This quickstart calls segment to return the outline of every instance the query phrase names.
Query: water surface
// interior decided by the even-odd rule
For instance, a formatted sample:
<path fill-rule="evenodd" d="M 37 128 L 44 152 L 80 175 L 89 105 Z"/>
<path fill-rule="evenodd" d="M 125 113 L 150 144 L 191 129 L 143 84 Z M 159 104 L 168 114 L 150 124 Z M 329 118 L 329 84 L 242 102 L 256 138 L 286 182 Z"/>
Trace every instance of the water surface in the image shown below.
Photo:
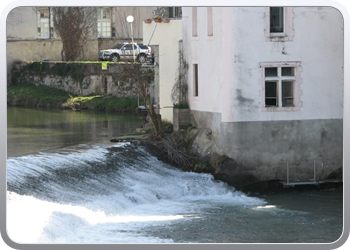
<path fill-rule="evenodd" d="M 13 107 L 9 107 L 7 111 L 7 156 L 16 156 L 24 154 L 33 153 L 40 151 L 91 142 L 98 143 L 102 143 L 107 142 L 114 137 L 136 132 L 135 129 L 140 127 L 142 123 L 143 117 L 136 115 L 123 115 L 112 113 L 93 111 L 86 111 L 76 112 L 71 110 L 51 109 L 36 109 Z"/>
<path fill-rule="evenodd" d="M 335 241 L 341 236 L 343 217 L 342 189 L 333 189 L 298 192 L 272 193 L 265 195 L 257 193 L 249 194 L 238 191 L 222 182 L 214 180 L 211 175 L 183 172 L 158 160 L 143 149 L 127 143 L 110 143 L 109 139 L 138 127 L 142 118 L 133 116 L 129 117 L 103 113 L 20 109 L 10 108 L 8 112 L 8 144 L 7 175 L 7 232 L 12 240 L 19 243 L 282 243 L 330 243 Z"/>

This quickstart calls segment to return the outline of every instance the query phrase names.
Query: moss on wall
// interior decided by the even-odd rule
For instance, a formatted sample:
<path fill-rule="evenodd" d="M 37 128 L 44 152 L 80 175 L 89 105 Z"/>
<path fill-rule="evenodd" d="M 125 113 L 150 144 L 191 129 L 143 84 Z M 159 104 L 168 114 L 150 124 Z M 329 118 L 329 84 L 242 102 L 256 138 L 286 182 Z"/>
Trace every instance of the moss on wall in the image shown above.
<path fill-rule="evenodd" d="M 86 64 L 82 63 L 58 63 L 38 62 L 30 62 L 32 63 L 28 63 L 22 64 L 22 65 L 18 70 L 20 74 L 26 74 L 26 73 L 39 75 L 43 76 L 44 75 L 70 76 L 74 81 L 78 82 L 82 82 L 86 74 L 85 75 L 86 68 Z"/>

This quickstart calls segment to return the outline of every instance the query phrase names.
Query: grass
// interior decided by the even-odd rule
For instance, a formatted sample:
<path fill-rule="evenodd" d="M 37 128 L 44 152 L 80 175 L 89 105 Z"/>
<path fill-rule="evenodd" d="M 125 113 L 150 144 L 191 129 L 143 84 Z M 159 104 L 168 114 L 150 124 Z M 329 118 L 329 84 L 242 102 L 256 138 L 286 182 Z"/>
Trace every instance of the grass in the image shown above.
<path fill-rule="evenodd" d="M 20 84 L 22 85 L 7 86 L 7 100 L 14 105 L 36 106 L 57 107 L 64 102 L 70 97 L 68 93 L 62 90 L 57 89 L 44 86 L 37 86 L 30 84 Z"/>
<path fill-rule="evenodd" d="M 125 98 L 109 97 L 105 97 L 102 95 L 93 95 L 89 96 L 72 97 L 66 101 L 65 106 L 73 106 L 76 104 L 80 104 L 81 109 L 89 109 L 106 111 L 115 112 L 119 112 L 123 113 L 125 112 L 130 113 L 134 113 L 138 106 L 138 102 L 136 98 Z"/>
<path fill-rule="evenodd" d="M 42 107 L 59 107 L 70 108 L 76 104 L 79 104 L 81 109 L 88 109 L 124 113 L 135 113 L 138 106 L 138 100 L 135 98 L 128 98 L 106 97 L 102 95 L 76 96 L 59 89 L 43 86 L 37 86 L 30 84 L 23 84 L 19 85 L 8 86 L 7 91 L 7 98 L 8 104 L 15 106 Z M 141 105 L 143 103 L 141 99 L 140 101 Z"/>

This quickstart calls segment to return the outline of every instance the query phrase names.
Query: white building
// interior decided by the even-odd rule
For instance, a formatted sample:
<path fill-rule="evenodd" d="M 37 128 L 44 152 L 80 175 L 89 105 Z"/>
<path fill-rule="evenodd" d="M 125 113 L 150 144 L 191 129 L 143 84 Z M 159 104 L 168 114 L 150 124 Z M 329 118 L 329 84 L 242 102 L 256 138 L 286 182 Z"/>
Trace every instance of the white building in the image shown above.
<path fill-rule="evenodd" d="M 180 48 L 182 40 L 182 19 L 172 19 L 167 23 L 162 22 L 158 23 L 153 21 L 148 24 L 144 23 L 143 28 L 143 43 L 149 45 L 158 45 L 158 55 L 155 59 L 156 64 L 159 69 L 155 72 L 159 72 L 158 78 L 159 84 L 159 100 L 155 101 L 159 103 L 160 113 L 163 120 L 167 120 L 173 123 L 173 104 L 171 98 L 172 89 L 175 83 L 178 70 L 180 52 Z"/>
<path fill-rule="evenodd" d="M 228 156 L 237 162 L 237 168 L 230 172 L 240 178 L 247 176 L 255 181 L 274 179 L 286 180 L 286 161 L 290 165 L 290 180 L 304 180 L 313 178 L 313 163 L 315 159 L 318 180 L 324 178 L 334 170 L 342 167 L 343 72 L 343 56 L 344 52 L 343 21 L 342 15 L 337 9 L 330 7 L 184 7 L 183 12 L 183 36 L 185 55 L 189 66 L 189 103 L 191 110 L 193 124 L 199 128 L 211 128 L 211 147 L 202 147 L 198 149 L 203 155 L 215 151 Z"/>

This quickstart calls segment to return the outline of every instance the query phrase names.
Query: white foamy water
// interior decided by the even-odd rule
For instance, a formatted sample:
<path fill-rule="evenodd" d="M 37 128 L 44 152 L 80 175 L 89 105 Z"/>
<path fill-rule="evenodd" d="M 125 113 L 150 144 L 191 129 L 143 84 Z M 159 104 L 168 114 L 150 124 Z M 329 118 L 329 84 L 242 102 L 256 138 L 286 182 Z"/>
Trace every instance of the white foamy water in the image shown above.
<path fill-rule="evenodd" d="M 257 198 L 250 197 L 221 182 L 215 181 L 211 175 L 185 172 L 180 171 L 159 161 L 142 150 L 130 147 L 120 148 L 111 148 L 100 146 L 87 147 L 89 148 L 62 152 L 47 153 L 11 158 L 7 161 L 8 196 L 7 201 L 7 228 L 8 234 L 13 241 L 20 243 L 159 243 L 171 243 L 174 239 L 170 236 L 157 237 L 153 232 L 162 229 L 200 221 L 206 217 L 206 211 L 223 205 L 238 208 L 262 206 L 267 202 Z"/>

